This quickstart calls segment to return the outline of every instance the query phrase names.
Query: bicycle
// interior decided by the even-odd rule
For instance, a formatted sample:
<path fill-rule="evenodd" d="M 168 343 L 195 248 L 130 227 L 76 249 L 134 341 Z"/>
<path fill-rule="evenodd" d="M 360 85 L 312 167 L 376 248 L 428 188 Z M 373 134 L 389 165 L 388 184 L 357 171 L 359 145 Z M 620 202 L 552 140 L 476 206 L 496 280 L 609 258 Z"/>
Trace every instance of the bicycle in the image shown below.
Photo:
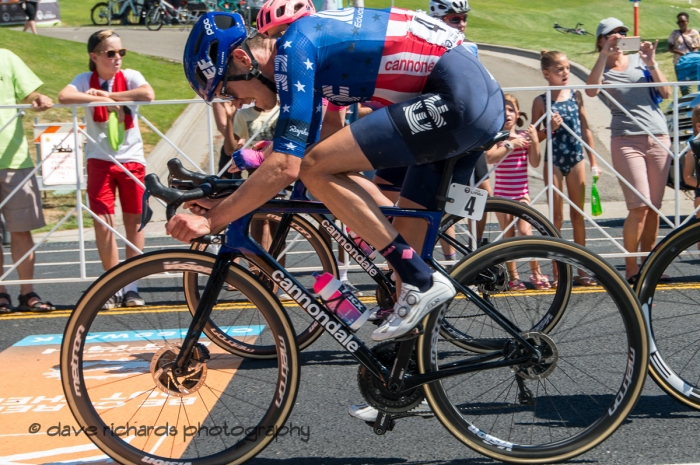
<path fill-rule="evenodd" d="M 328 216 L 315 214 L 307 219 L 299 215 L 278 213 L 275 208 L 263 210 L 253 216 L 253 220 L 270 222 L 270 228 L 276 231 L 267 251 L 278 261 L 286 260 L 285 267 L 303 270 L 304 276 L 296 276 L 310 290 L 313 285 L 313 273 L 321 274 L 325 272 L 338 276 L 338 269 L 330 244 L 331 240 L 337 242 L 376 283 L 376 303 L 382 308 L 393 308 L 394 284 L 351 239 Z M 474 336 L 483 330 L 487 322 L 470 307 L 457 304 L 452 306 L 442 325 L 442 333 L 449 336 L 455 345 L 475 352 L 488 351 L 492 345 Z M 485 211 L 492 215 L 502 213 L 511 215 L 515 218 L 505 229 L 515 227 L 515 220 L 524 219 L 542 236 L 560 237 L 559 232 L 544 215 L 528 205 L 502 198 L 491 198 L 486 201 Z M 553 292 L 551 302 L 538 305 L 539 310 L 522 309 L 532 321 L 532 327 L 538 327 L 545 332 L 555 325 L 572 289 L 570 269 L 562 266 L 559 271 L 561 285 Z M 474 251 L 477 239 L 471 234 L 471 226 L 456 215 L 445 215 L 441 221 L 435 248 L 441 240 L 449 243 L 458 254 L 457 262 Z M 226 313 L 218 313 L 216 320 L 208 322 L 205 331 L 221 348 L 240 356 L 265 358 L 276 356 L 271 347 L 266 350 L 250 345 L 243 351 L 241 342 L 225 334 L 219 327 L 235 325 L 235 321 L 221 322 Z M 299 307 L 291 307 L 292 301 L 286 301 L 285 308 L 297 330 L 297 342 L 301 350 L 308 348 L 324 331 Z M 224 181 L 184 169 L 178 159 L 169 161 L 170 184 L 182 186 L 182 179 L 193 184 L 214 183 L 235 190 L 241 181 Z M 197 273 L 186 273 L 183 280 L 183 288 L 190 312 L 194 314 L 200 298 L 201 284 Z M 244 254 L 248 267 L 263 279 L 271 290 L 277 289 L 275 283 L 265 277 L 254 255 Z M 499 228 L 484 231 L 491 243 L 499 240 L 504 233 Z M 306 200 L 302 187 L 298 182 L 291 199 Z M 194 243 L 191 249 L 206 251 L 209 244 Z M 447 234 L 448 228 L 458 224 L 456 238 Z M 234 293 L 225 300 L 240 300 L 240 296 Z M 509 277 L 503 276 L 503 284 L 507 287 Z M 220 297 L 219 304 L 225 303 Z M 491 220 L 491 225 L 499 223 Z M 466 241 L 459 236 L 466 236 Z M 463 326 L 468 321 L 468 328 Z"/>
<path fill-rule="evenodd" d="M 575 28 L 568 28 L 561 26 L 557 23 L 554 23 L 554 29 L 561 33 L 565 34 L 586 35 L 592 36 L 593 34 L 587 31 L 579 26 L 583 26 L 583 23 L 576 23 Z"/>
<path fill-rule="evenodd" d="M 635 286 L 647 323 L 651 348 L 649 368 L 651 376 L 660 388 L 677 400 L 694 409 L 700 409 L 700 373 L 697 362 L 697 331 L 699 315 L 697 309 L 697 291 L 700 280 L 696 270 L 700 256 L 700 220 L 695 218 L 668 234 L 649 254 L 641 269 Z"/>
<path fill-rule="evenodd" d="M 127 25 L 140 24 L 142 17 L 146 12 L 146 3 L 139 3 L 134 0 L 110 0 L 107 2 L 100 2 L 94 5 L 91 11 L 91 19 L 94 25 L 112 25 L 112 21 L 116 19 L 120 20 L 122 24 Z"/>
<path fill-rule="evenodd" d="M 264 450 L 287 420 L 297 395 L 300 373 L 299 352 L 292 323 L 276 296 L 258 278 L 232 260 L 244 253 L 256 254 L 267 276 L 280 286 L 359 363 L 358 382 L 365 399 L 381 410 L 371 429 L 382 435 L 425 397 L 442 425 L 458 439 L 480 453 L 499 460 L 523 463 L 541 463 L 568 459 L 592 448 L 609 436 L 630 412 L 644 385 L 648 340 L 637 298 L 621 277 L 599 257 L 577 245 L 553 238 L 508 239 L 479 249 L 453 268 L 453 285 L 493 320 L 491 332 L 479 336 L 494 341 L 494 348 L 481 355 L 457 349 L 440 331 L 448 303 L 430 313 L 410 335 L 369 348 L 302 284 L 247 235 L 251 213 L 229 225 L 225 242 L 217 255 L 185 250 L 154 252 L 135 257 L 106 272 L 82 296 L 68 322 L 61 349 L 61 378 L 67 402 L 79 425 L 85 428 L 92 442 L 119 463 L 242 463 Z M 535 329 L 524 331 L 507 315 L 512 302 L 490 293 L 501 285 L 503 262 L 535 259 L 584 269 L 602 285 L 593 302 L 574 293 L 557 325 L 547 334 Z M 225 332 L 244 334 L 250 344 L 258 339 L 273 347 L 277 357 L 266 360 L 234 356 L 201 336 L 224 283 L 233 284 L 247 299 L 242 308 L 230 309 L 241 314 L 240 324 Z M 134 278 L 149 284 L 140 288 L 159 295 L 163 307 L 148 311 L 101 312 L 101 304 Z M 154 176 L 147 177 L 148 192 L 166 201 L 168 218 L 184 202 L 213 194 L 221 187 L 206 183 L 187 192 L 163 187 Z M 193 318 L 179 294 L 181 275 L 188 272 L 211 273 Z M 434 244 L 443 214 L 441 210 L 391 210 L 392 214 L 425 219 L 429 224 L 426 243 Z M 329 214 L 323 206 L 315 202 L 271 201 L 268 206 L 284 213 Z M 430 246 L 422 256 L 434 263 Z"/>
<path fill-rule="evenodd" d="M 206 3 L 182 1 L 180 6 L 176 8 L 165 0 L 157 0 L 146 14 L 145 23 L 147 28 L 152 31 L 157 31 L 161 29 L 164 24 L 171 24 L 174 20 L 185 27 L 197 21 L 202 14 L 206 13 L 209 9 Z"/>

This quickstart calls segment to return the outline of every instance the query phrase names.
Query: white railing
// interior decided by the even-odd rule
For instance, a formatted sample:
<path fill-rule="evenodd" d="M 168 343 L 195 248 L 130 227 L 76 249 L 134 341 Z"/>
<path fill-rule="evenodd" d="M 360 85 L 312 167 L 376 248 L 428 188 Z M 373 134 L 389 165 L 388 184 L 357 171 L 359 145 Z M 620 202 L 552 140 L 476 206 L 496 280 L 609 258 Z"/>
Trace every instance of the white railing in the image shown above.
<path fill-rule="evenodd" d="M 610 173 L 622 181 L 630 188 L 672 228 L 682 225 L 680 207 L 681 193 L 679 184 L 681 175 L 678 160 L 687 151 L 687 147 L 681 150 L 679 146 L 678 113 L 678 87 L 696 85 L 700 82 L 684 82 L 682 83 L 648 83 L 629 85 L 574 85 L 563 87 L 553 87 L 549 86 L 504 88 L 504 92 L 533 91 L 545 92 L 546 98 L 546 112 L 537 124 L 545 120 L 547 131 L 547 152 L 551 154 L 551 92 L 559 89 L 583 90 L 587 88 L 598 88 L 616 105 L 605 89 L 615 88 L 672 86 L 673 92 L 673 128 L 671 132 L 673 144 L 668 153 L 676 162 L 673 167 L 675 171 L 675 214 L 670 218 L 657 209 L 618 174 L 608 162 L 565 125 L 562 126 L 580 141 L 586 149 L 595 154 L 600 163 L 604 165 Z M 76 213 L 78 220 L 77 238 L 78 242 L 78 275 L 59 278 L 38 278 L 31 281 L 35 283 L 50 283 L 92 281 L 98 276 L 88 276 L 86 268 L 85 230 L 83 222 L 83 212 L 87 212 L 94 219 L 110 230 L 130 248 L 137 250 L 123 235 L 100 219 L 82 200 L 82 191 L 84 187 L 80 181 L 80 174 L 84 167 L 79 158 L 76 149 L 76 183 L 72 186 L 61 186 L 62 189 L 71 188 L 76 190 L 76 206 L 72 209 L 47 233 L 40 238 L 29 252 L 2 273 L 0 280 L 3 284 L 19 284 L 24 281 L 6 279 L 20 263 L 42 246 L 58 229 L 67 219 Z M 569 206 L 577 211 L 596 229 L 620 251 L 601 255 L 611 258 L 640 255 L 627 253 L 619 240 L 613 237 L 589 215 L 575 204 L 562 192 L 553 185 L 553 164 L 551 155 L 546 161 L 549 183 L 532 198 L 532 205 L 549 192 L 559 194 Z M 173 157 L 182 159 L 187 166 L 200 172 L 204 172 L 195 156 L 188 154 L 160 130 L 137 111 L 136 115 L 148 128 L 160 137 L 165 145 L 171 149 Z M 213 116 L 211 109 L 206 107 L 207 133 L 202 135 L 202 145 L 207 144 L 208 150 L 208 174 L 222 174 L 216 172 Z M 74 139 L 74 146 L 79 147 L 81 135 L 91 140 L 90 136 L 79 127 L 78 108 L 106 106 L 103 102 L 83 105 L 55 105 L 54 108 L 71 108 L 73 130 L 70 134 Z M 153 105 L 205 105 L 201 100 L 169 100 L 149 102 L 120 102 L 120 105 L 138 106 Z M 30 109 L 31 105 L 3 105 L 0 109 L 12 108 L 19 110 L 16 118 L 22 116 L 24 110 Z M 55 148 L 51 153 L 43 155 L 31 174 L 37 173 L 46 160 L 55 153 Z M 147 170 L 163 176 L 167 171 L 163 162 L 162 166 L 149 166 Z M 553 196 L 549 194 L 549 218 L 553 218 Z M 140 184 L 117 160 L 110 156 L 115 163 Z M 14 119 L 2 126 L 1 132 L 12 125 Z M 246 146 L 256 138 L 257 132 L 246 142 Z M 621 110 L 633 118 L 625 109 L 618 105 Z M 687 217 L 693 217 L 700 207 Z M 490 173 L 499 165 L 495 165 L 490 169 Z M 476 180 L 475 185 L 480 184 L 483 180 Z M 1 209 L 7 199 L 0 203 Z M 8 198 L 14 195 L 16 188 Z M 65 264 L 76 262 L 59 262 Z M 264 130 L 265 124 L 259 130 Z M 24 182 L 30 179 L 30 174 Z"/>

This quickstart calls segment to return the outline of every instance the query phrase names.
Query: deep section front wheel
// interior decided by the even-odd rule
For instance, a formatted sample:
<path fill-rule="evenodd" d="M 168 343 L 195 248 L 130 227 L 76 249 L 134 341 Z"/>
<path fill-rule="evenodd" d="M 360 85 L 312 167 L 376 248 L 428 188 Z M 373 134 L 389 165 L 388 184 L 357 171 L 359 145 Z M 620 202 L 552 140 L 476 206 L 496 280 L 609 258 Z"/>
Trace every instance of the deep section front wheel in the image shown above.
<path fill-rule="evenodd" d="M 425 333 L 418 342 L 419 372 L 430 373 L 487 362 L 500 363 L 504 366 L 469 372 L 424 385 L 425 394 L 438 419 L 457 439 L 478 452 L 498 460 L 517 463 L 549 463 L 569 459 L 594 447 L 613 433 L 631 411 L 643 387 L 646 372 L 648 344 L 643 317 L 635 295 L 619 274 L 602 259 L 579 246 L 560 239 L 546 238 L 507 239 L 479 250 L 458 265 L 455 275 L 469 283 L 479 275 L 510 261 L 523 262 L 566 262 L 574 273 L 580 269 L 597 279 L 601 286 L 573 291 L 566 307 L 557 324 L 546 333 L 530 326 L 527 319 L 511 321 L 517 333 L 537 351 L 531 354 L 523 343 L 494 323 L 491 337 L 501 342 L 488 353 L 475 355 L 455 348 L 453 343 L 442 336 L 441 321 L 450 310 L 445 308 L 428 315 L 424 321 Z M 510 308 L 518 297 L 492 298 L 489 303 L 504 317 L 510 319 Z M 525 301 L 529 298 L 524 294 L 519 298 Z"/>
<path fill-rule="evenodd" d="M 225 311 L 251 316 L 221 330 L 251 344 L 261 341 L 276 346 L 276 358 L 272 360 L 245 359 L 221 349 L 205 336 L 201 336 L 188 363 L 182 367 L 175 365 L 192 318 L 182 293 L 182 273 L 211 269 L 215 258 L 208 254 L 192 251 L 159 251 L 135 257 L 108 271 L 85 292 L 68 321 L 61 351 L 61 370 L 64 392 L 69 406 L 77 422 L 96 445 L 119 464 L 162 463 L 189 463 L 202 465 L 241 463 L 256 455 L 272 440 L 290 414 L 298 388 L 299 376 L 298 352 L 291 324 L 273 295 L 245 270 L 235 265 L 227 270 L 226 283 L 235 286 L 246 299 L 239 305 L 230 305 Z M 140 294 L 147 300 L 147 306 L 133 309 L 101 310 L 102 305 L 114 294 L 134 280 L 138 280 Z"/>

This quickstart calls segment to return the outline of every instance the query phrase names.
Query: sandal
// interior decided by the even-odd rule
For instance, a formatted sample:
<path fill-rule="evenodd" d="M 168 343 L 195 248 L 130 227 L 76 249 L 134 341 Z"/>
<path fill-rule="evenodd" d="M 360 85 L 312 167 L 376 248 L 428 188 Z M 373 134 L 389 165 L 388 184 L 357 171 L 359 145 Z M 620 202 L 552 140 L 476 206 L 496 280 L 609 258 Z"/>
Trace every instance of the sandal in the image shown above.
<path fill-rule="evenodd" d="M 19 304 L 17 307 L 17 311 L 28 312 L 26 311 L 37 312 L 45 312 L 55 310 L 55 307 L 48 301 L 42 301 L 40 296 L 35 292 L 30 292 L 23 295 L 21 294 L 18 296 Z M 37 298 L 37 301 L 30 305 L 29 305 L 28 301 L 33 298 Z"/>
<path fill-rule="evenodd" d="M 529 277 L 530 282 L 534 285 L 536 289 L 541 290 L 546 290 L 551 289 L 551 284 L 549 283 L 549 279 L 547 275 L 542 275 L 542 279 L 538 280 L 535 275 L 530 275 L 530 279 Z"/>
<path fill-rule="evenodd" d="M 8 302 L 0 302 L 0 314 L 8 314 L 13 312 L 14 311 L 12 307 L 11 298 L 9 294 L 5 293 L 0 293 L 0 299 L 4 299 Z"/>
<path fill-rule="evenodd" d="M 597 281 L 593 278 L 588 276 L 580 276 L 578 275 L 573 278 L 574 283 L 581 286 L 596 286 L 598 285 Z"/>
<path fill-rule="evenodd" d="M 515 279 L 509 282 L 509 289 L 515 291 L 522 291 L 526 290 L 526 287 L 524 283 L 519 279 Z"/>
<path fill-rule="evenodd" d="M 634 275 L 628 278 L 626 278 L 626 280 L 630 286 L 634 287 L 638 281 L 639 275 L 637 274 L 638 275 Z"/>

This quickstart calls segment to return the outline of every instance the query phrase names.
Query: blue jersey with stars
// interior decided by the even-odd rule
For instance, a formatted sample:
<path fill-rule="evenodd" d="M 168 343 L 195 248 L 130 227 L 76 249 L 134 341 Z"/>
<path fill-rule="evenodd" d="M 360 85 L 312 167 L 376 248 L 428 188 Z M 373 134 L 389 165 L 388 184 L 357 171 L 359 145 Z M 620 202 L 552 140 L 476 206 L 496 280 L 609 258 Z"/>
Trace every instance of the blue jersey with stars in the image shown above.
<path fill-rule="evenodd" d="M 378 10 L 359 8 L 350 9 L 326 11 L 296 20 L 277 43 L 277 53 L 274 61 L 275 79 L 281 107 L 273 147 L 275 151 L 303 157 L 306 147 L 318 140 L 323 110 L 322 97 L 337 105 L 347 105 L 357 102 L 373 101 L 380 105 L 388 105 L 414 98 L 422 93 L 429 75 L 438 59 L 448 50 L 462 43 L 461 34 L 438 20 L 421 13 L 397 8 Z"/>

